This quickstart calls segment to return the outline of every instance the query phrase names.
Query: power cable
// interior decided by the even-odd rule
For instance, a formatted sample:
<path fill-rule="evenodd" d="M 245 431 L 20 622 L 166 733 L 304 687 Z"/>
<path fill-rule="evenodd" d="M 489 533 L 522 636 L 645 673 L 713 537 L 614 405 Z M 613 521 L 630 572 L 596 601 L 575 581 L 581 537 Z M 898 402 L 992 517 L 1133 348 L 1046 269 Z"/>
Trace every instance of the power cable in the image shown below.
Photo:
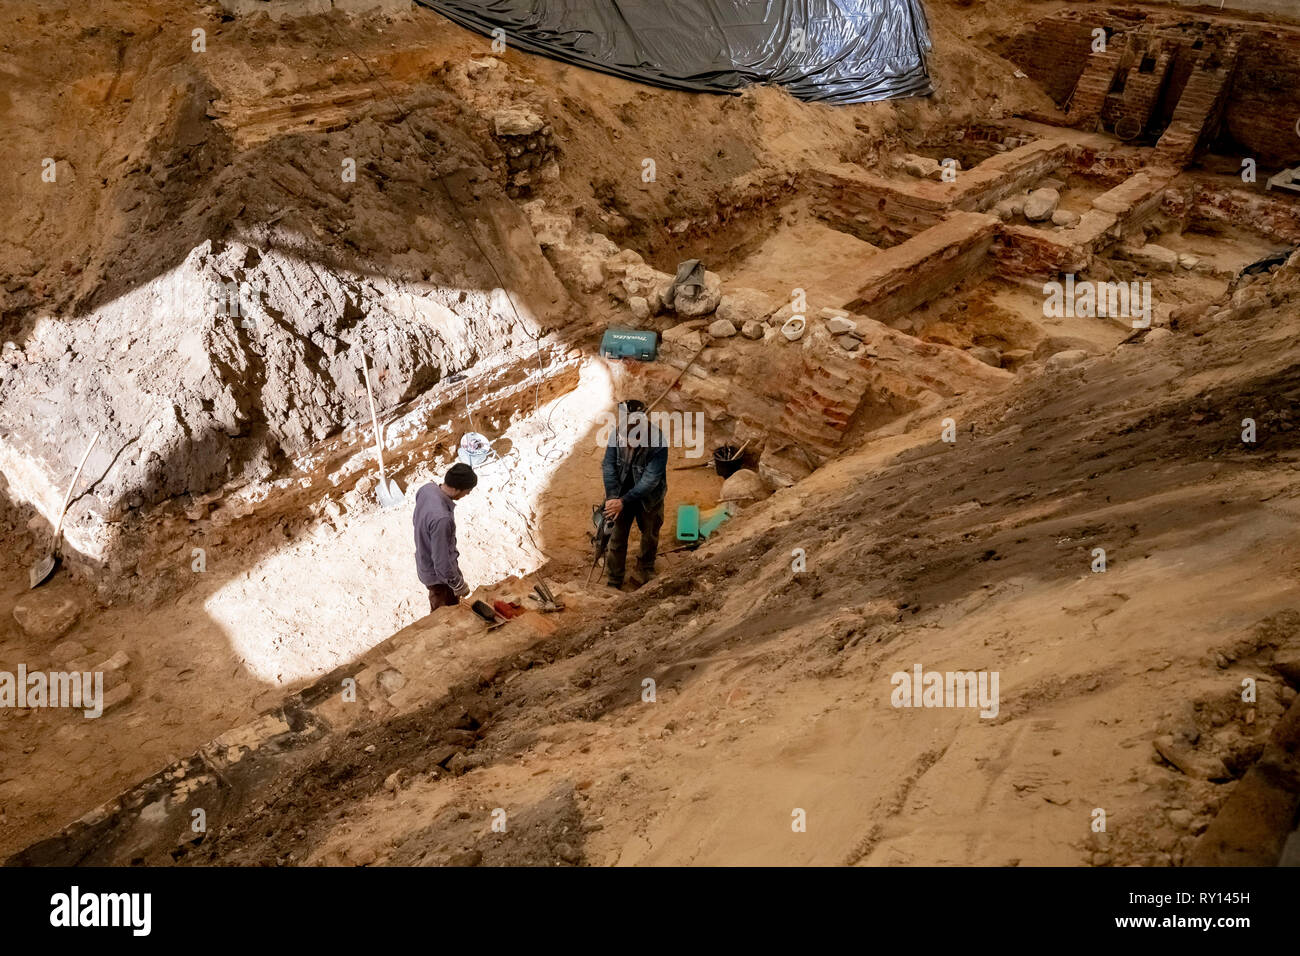
<path fill-rule="evenodd" d="M 468 376 L 465 376 L 464 383 L 463 396 L 471 431 L 477 433 L 478 431 L 473 419 L 468 393 Z"/>

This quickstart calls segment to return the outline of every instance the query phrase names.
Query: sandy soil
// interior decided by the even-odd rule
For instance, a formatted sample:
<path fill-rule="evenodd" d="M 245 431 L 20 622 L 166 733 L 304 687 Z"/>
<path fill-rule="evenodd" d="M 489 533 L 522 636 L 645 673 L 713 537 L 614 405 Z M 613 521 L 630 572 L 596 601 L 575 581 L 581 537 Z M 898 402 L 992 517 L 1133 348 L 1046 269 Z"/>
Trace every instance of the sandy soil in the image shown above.
<path fill-rule="evenodd" d="M 262 807 L 237 818 L 192 856 L 193 862 L 324 863 L 515 863 L 1178 864 L 1231 785 L 1189 778 L 1152 756 L 1155 732 L 1190 719 L 1237 777 L 1293 693 L 1269 669 L 1275 649 L 1294 649 L 1296 502 L 1289 408 L 1296 398 L 1294 317 L 1281 310 L 1162 344 L 1118 345 L 1127 330 L 1088 320 L 1044 321 L 1033 289 L 997 280 L 927 310 L 928 341 L 1032 350 L 1053 337 L 1108 354 L 1064 372 L 1034 372 L 1004 396 L 960 395 L 904 435 L 874 440 L 733 520 L 716 545 L 664 558 L 660 580 L 603 612 L 575 611 L 531 665 L 457 694 L 484 717 L 469 772 L 436 774 L 419 745 L 442 700 L 399 727 L 378 723 L 273 786 Z M 445 134 L 458 162 L 490 164 L 489 115 L 518 102 L 543 112 L 561 144 L 559 180 L 538 188 L 549 204 L 669 272 L 682 257 L 706 255 L 735 283 L 787 293 L 793 276 L 824 275 L 811 291 L 832 297 L 866 243 L 768 206 L 761 189 L 816 161 L 868 164 L 943 125 L 1053 108 L 1011 65 L 977 48 L 1005 30 L 1008 12 L 1045 14 L 1064 4 L 935 5 L 936 98 L 837 110 L 798 103 L 775 89 L 722 99 L 653 90 L 512 52 L 486 68 L 482 41 L 423 12 L 390 20 L 223 21 L 206 9 L 211 51 L 202 61 L 186 55 L 195 8 L 178 0 L 131 0 L 100 12 L 58 2 L 18 17 L 0 108 L 12 131 L 0 183 L 15 200 L 0 214 L 5 333 L 23 341 L 46 310 L 77 317 L 106 295 L 147 282 L 196 243 L 282 211 L 302 234 L 327 234 L 344 267 L 375 260 L 397 278 L 478 266 L 421 219 L 430 191 L 377 188 L 362 216 L 306 186 L 294 201 L 258 183 L 267 168 L 282 177 L 360 142 L 396 146 L 363 56 L 400 100 Z M 95 660 L 126 651 L 133 699 L 97 723 L 38 712 L 0 712 L 0 854 L 29 844 L 422 616 L 424 595 L 412 576 L 409 510 L 382 512 L 366 496 L 336 515 L 271 521 L 209 549 L 210 574 L 184 586 L 107 601 L 65 574 L 46 587 L 84 607 L 70 638 Z M 622 393 L 602 363 L 588 361 L 576 389 L 535 409 L 524 401 L 501 421 L 478 421 L 504 456 L 458 513 L 468 577 L 484 587 L 541 568 L 558 584 L 585 579 L 590 505 L 599 497 L 596 416 Z M 47 666 L 53 647 L 34 647 L 11 622 L 44 526 L 6 498 L 0 511 L 0 658 Z M 1000 714 L 891 708 L 889 675 L 914 667 L 1001 672 Z M 1245 232 L 1156 238 L 1232 273 L 1271 247 Z M 24 173 L 52 150 L 92 189 L 52 198 Z M 1221 296 L 1223 276 L 1181 274 L 1161 281 L 1160 300 L 1172 307 Z M 713 503 L 720 482 L 707 470 L 671 472 L 669 503 Z M 589 328 L 611 317 L 611 305 L 569 288 L 584 324 L 555 330 L 562 343 L 591 348 Z M 409 494 L 449 462 L 444 449 L 402 473 Z M 1261 702 L 1249 714 L 1231 704 L 1242 675 L 1261 680 Z M 645 155 L 659 156 L 663 188 L 647 189 L 636 174 Z M 1248 415 L 1268 424 L 1257 448 L 1235 438 Z M 936 442 L 942 416 L 961 424 L 955 447 Z M 1091 834 L 1091 813 L 1100 806 L 1113 822 L 1108 836 Z M 510 838 L 490 829 L 496 807 L 511 819 Z M 1089 571 L 1095 547 L 1110 556 L 1106 573 Z M 382 783 L 399 768 L 406 781 L 395 795 Z M 794 811 L 807 812 L 807 833 L 791 832 Z M 657 682 L 657 701 L 641 701 L 645 679 Z M 794 550 L 806 552 L 807 570 L 792 573 Z M 213 176 L 229 160 L 240 177 Z"/>
<path fill-rule="evenodd" d="M 106 300 L 148 282 L 205 238 L 242 234 L 263 219 L 319 239 L 332 266 L 402 278 L 475 271 L 474 250 L 429 240 L 428 212 L 441 199 L 433 185 L 379 190 L 343 207 L 309 157 L 393 149 L 408 142 L 408 131 L 390 128 L 393 98 L 446 136 L 456 163 L 492 162 L 484 143 L 493 110 L 523 102 L 547 115 L 563 145 L 561 180 L 547 187 L 547 202 L 672 268 L 708 235 L 709 214 L 723 196 L 743 197 L 751 185 L 830 156 L 870 160 L 900 121 L 911 127 L 1043 100 L 1013 80 L 1009 64 L 970 48 L 939 18 L 935 75 L 962 95 L 915 103 L 834 109 L 799 103 L 776 89 L 759 89 L 738 97 L 702 97 L 647 88 L 509 51 L 485 74 L 484 41 L 423 10 L 395 18 L 224 21 L 215 7 L 197 8 L 186 0 L 133 0 L 102 10 L 58 2 L 22 10 L 7 38 L 0 106 L 7 132 L 0 182 L 9 200 L 0 214 L 5 333 L 23 346 L 43 314 L 62 313 L 72 322 Z M 343 518 L 269 519 L 266 526 L 205 540 L 210 571 L 185 585 L 191 550 L 179 549 L 165 586 L 149 575 L 117 580 L 118 597 L 106 597 L 63 575 L 47 588 L 84 608 L 68 638 L 98 661 L 125 650 L 133 700 L 92 728 L 29 713 L 0 715 L 12 731 L 0 736 L 0 847 L 16 848 L 268 705 L 290 688 L 394 632 L 421 611 L 421 596 L 410 588 L 406 526 L 392 515 L 346 509 Z M 582 457 L 568 464 L 542 463 L 519 495 L 525 507 L 554 509 L 539 543 L 562 571 L 581 565 L 593 461 Z M 47 525 L 24 504 L 5 509 L 7 547 L 0 559 L 4 657 L 48 667 L 53 648 L 30 646 L 10 614 L 28 567 L 46 544 Z M 470 506 L 466 511 L 467 553 L 482 581 L 517 571 L 539 560 L 514 513 L 490 510 L 512 530 L 500 538 Z M 643 156 L 659 156 L 665 184 L 648 191 L 638 175 Z M 32 173 L 46 155 L 60 163 L 57 191 Z M 535 438 L 510 434 L 525 469 L 534 464 Z M 207 51 L 193 52 L 191 29 L 206 29 Z M 693 148 L 675 156 L 664 147 L 685 137 Z M 70 417 L 50 435 L 68 437 L 79 425 Z M 680 220 L 701 223 L 684 233 L 669 231 Z M 681 471 L 679 488 L 700 476 Z"/>
<path fill-rule="evenodd" d="M 1179 862 L 1230 788 L 1178 772 L 1152 752 L 1156 733 L 1191 722 L 1230 768 L 1249 765 L 1264 730 L 1296 696 L 1268 667 L 1272 654 L 1296 650 L 1295 550 L 1300 514 L 1288 408 L 1297 390 L 1295 338 L 1274 312 L 1197 337 L 1129 347 L 1070 371 L 1038 375 L 1007 399 L 950 412 L 963 426 L 955 448 L 936 441 L 939 424 L 866 446 L 752 511 L 730 535 L 592 628 L 555 636 L 538 666 L 458 700 L 485 716 L 472 771 L 449 778 L 429 778 L 418 749 L 383 725 L 274 787 L 271 799 L 203 848 L 198 861 L 268 862 L 292 847 L 298 858 L 326 862 L 472 862 L 1165 865 Z M 991 669 L 1001 672 L 1001 709 L 991 720 L 968 710 L 895 709 L 889 676 L 919 664 L 928 669 Z M 1239 419 L 1248 413 L 1274 424 L 1254 447 L 1241 443 Z M 491 831 L 494 808 L 528 825 L 520 841 Z M 1260 701 L 1247 708 L 1238 698 L 1243 676 L 1260 680 Z M 400 766 L 409 782 L 394 795 L 380 781 Z M 807 572 L 791 573 L 793 549 L 807 552 Z M 646 676 L 659 685 L 656 703 L 640 699 Z M 1098 807 L 1108 814 L 1106 834 L 1089 828 Z M 1108 552 L 1105 573 L 1091 571 L 1097 546 Z M 791 832 L 796 810 L 807 812 L 807 832 Z M 360 778 L 333 791 L 341 766 Z"/>
<path fill-rule="evenodd" d="M 96 662 L 123 651 L 132 659 L 125 675 L 135 689 L 133 700 L 97 721 L 50 710 L 0 710 L 4 819 L 0 821 L 0 849 L 16 850 L 41 831 L 57 827 L 261 711 L 427 614 L 427 597 L 414 574 L 411 513 L 416 488 L 439 477 L 452 460 L 444 456 L 410 472 L 404 506 L 384 511 L 370 498 L 337 518 L 324 517 L 252 563 L 237 541 L 208 549 L 209 571 L 173 600 L 152 608 L 127 605 L 88 610 L 70 637 Z M 578 387 L 522 419 L 496 439 L 500 459 L 480 468 L 480 486 L 457 509 L 463 572 L 479 597 L 522 600 L 523 596 L 496 584 L 543 568 L 552 579 L 586 586 L 590 507 L 601 499 L 599 434 L 616 385 L 603 361 L 587 364 Z M 675 510 L 680 502 L 715 507 L 719 482 L 710 469 L 673 470 L 662 550 L 671 551 Z M 36 668 L 54 668 L 50 647 L 34 647 L 10 626 L 0 652 Z M 10 559 L 3 572 L 3 603 L 9 609 L 26 594 L 26 567 Z M 86 604 L 88 597 L 63 574 L 45 588 Z M 677 469 L 701 461 L 686 447 L 670 449 L 670 467 Z M 686 555 L 664 554 L 661 569 L 674 568 Z M 598 571 L 590 587 L 597 591 L 605 586 Z M 226 561 L 243 569 L 225 574 Z"/>

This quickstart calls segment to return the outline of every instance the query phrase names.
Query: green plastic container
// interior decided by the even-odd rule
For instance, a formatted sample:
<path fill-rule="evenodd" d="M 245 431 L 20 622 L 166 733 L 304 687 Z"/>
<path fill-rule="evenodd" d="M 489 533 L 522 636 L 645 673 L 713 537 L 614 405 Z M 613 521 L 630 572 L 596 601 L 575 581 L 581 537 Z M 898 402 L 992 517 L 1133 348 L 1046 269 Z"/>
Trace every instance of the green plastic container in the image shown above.
<path fill-rule="evenodd" d="M 651 330 L 609 329 L 604 333 L 599 351 L 603 357 L 649 361 L 655 360 L 657 354 L 658 334 Z"/>
<path fill-rule="evenodd" d="M 725 505 L 707 519 L 699 526 L 699 539 L 706 539 L 724 523 L 730 516 L 730 511 Z"/>
<path fill-rule="evenodd" d="M 678 506 L 677 514 L 676 537 L 678 541 L 687 542 L 695 542 L 701 540 L 700 517 L 699 505 L 683 504 Z"/>

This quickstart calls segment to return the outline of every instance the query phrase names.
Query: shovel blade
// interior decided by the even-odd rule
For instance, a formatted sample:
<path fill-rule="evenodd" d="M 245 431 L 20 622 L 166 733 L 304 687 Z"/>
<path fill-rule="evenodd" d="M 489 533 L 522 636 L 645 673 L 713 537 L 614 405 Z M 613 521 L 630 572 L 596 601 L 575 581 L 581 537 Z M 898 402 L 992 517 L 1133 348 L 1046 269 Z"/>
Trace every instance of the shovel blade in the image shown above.
<path fill-rule="evenodd" d="M 44 583 L 54 573 L 56 561 L 55 555 L 50 554 L 33 565 L 29 571 L 29 589 L 33 589 Z"/>
<path fill-rule="evenodd" d="M 381 507 L 387 509 L 400 506 L 404 501 L 404 495 L 400 487 L 395 480 L 390 479 L 386 482 L 382 481 L 377 483 L 377 497 Z"/>

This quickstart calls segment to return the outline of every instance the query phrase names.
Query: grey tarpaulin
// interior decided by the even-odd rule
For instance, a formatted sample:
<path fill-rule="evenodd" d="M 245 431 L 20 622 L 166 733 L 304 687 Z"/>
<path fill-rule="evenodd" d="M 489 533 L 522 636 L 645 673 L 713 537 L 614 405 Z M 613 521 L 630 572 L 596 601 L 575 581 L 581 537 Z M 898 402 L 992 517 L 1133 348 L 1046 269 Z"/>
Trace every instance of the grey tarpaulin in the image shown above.
<path fill-rule="evenodd" d="M 416 0 L 460 24 L 486 35 L 503 28 L 511 46 L 655 85 L 699 91 L 732 92 L 750 83 L 780 83 L 801 99 L 843 103 L 863 102 L 932 92 L 924 54 L 931 47 L 921 0 Z"/>

